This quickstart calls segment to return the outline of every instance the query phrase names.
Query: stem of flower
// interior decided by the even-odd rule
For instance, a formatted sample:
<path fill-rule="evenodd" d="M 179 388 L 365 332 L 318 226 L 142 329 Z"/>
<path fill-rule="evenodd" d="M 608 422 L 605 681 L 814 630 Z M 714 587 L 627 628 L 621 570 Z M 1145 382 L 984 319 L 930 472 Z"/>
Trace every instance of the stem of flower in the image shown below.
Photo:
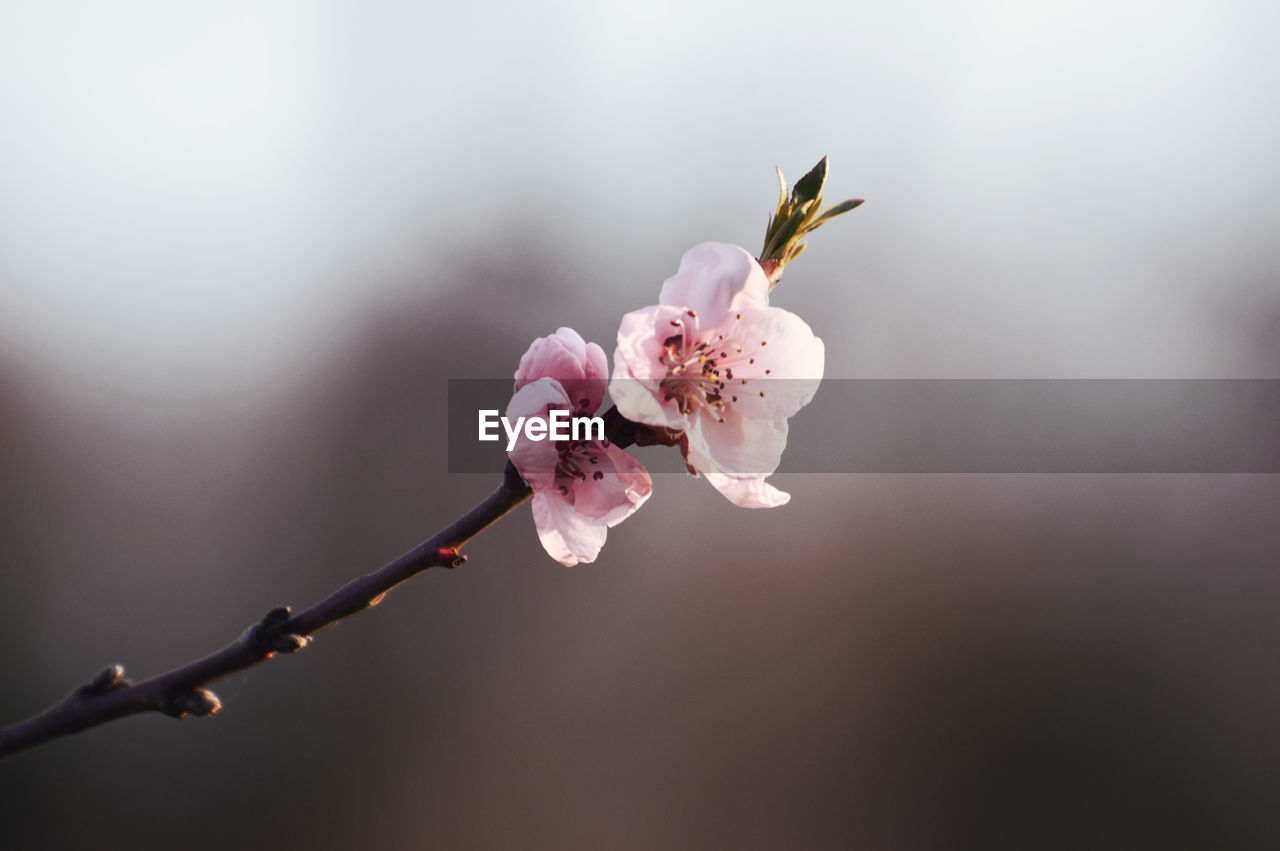
<path fill-rule="evenodd" d="M 758 261 L 762 269 L 765 273 L 770 283 L 770 289 L 776 286 L 781 277 L 784 266 L 781 262 L 771 259 L 765 259 Z"/>
<path fill-rule="evenodd" d="M 306 646 L 314 633 L 351 615 L 377 605 L 388 591 L 410 578 L 433 567 L 459 567 L 466 559 L 457 550 L 532 495 L 530 490 L 511 463 L 507 464 L 501 485 L 484 500 L 441 531 L 378 570 L 353 580 L 311 607 L 293 615 L 286 606 L 274 609 L 225 647 L 205 657 L 136 684 L 124 678 L 124 668 L 116 664 L 104 670 L 90 682 L 73 690 L 65 699 L 32 718 L 0 730 L 0 758 L 129 715 L 155 711 L 174 717 L 213 715 L 222 708 L 219 698 L 203 686 L 230 674 L 267 660 L 279 653 L 293 652 Z"/>

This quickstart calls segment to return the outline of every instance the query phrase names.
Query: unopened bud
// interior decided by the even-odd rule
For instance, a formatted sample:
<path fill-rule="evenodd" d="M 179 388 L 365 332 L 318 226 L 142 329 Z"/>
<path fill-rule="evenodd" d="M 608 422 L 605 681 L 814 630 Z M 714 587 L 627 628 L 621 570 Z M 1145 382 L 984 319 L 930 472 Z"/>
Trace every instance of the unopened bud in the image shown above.
<path fill-rule="evenodd" d="M 291 616 L 291 608 L 288 606 L 281 606 L 272 609 L 265 615 L 262 621 L 263 625 L 272 625 L 284 622 Z"/>
<path fill-rule="evenodd" d="M 176 718 L 188 714 L 200 717 L 210 716 L 221 710 L 222 704 L 219 698 L 212 691 L 202 688 L 197 688 L 181 696 L 173 702 L 173 707 L 176 711 Z"/>
<path fill-rule="evenodd" d="M 95 676 L 86 687 L 87 691 L 96 694 L 102 694 L 129 685 L 128 681 L 124 679 L 125 668 L 121 665 L 115 664 L 104 669 Z"/>
<path fill-rule="evenodd" d="M 310 638 L 306 636 L 289 633 L 277 636 L 272 640 L 271 647 L 274 652 L 283 653 L 293 653 L 307 646 L 310 642 Z"/>

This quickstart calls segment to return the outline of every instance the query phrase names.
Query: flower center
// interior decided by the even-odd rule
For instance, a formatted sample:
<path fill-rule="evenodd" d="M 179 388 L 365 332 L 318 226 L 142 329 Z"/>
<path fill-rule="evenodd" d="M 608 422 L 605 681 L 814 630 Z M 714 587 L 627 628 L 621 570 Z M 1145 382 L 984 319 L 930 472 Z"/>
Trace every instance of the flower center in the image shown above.
<path fill-rule="evenodd" d="M 683 317 L 670 321 L 674 332 L 664 340 L 661 361 L 667 368 L 667 375 L 660 383 L 666 401 L 674 401 L 681 414 L 689 415 L 701 404 L 721 422 L 725 422 L 725 413 L 745 390 L 748 380 L 744 373 L 755 379 L 772 371 L 754 368 L 758 348 L 750 352 L 730 334 L 718 333 L 715 338 L 695 342 L 693 333 Z M 698 318 L 694 311 L 688 310 L 685 315 L 692 320 Z M 741 322 L 744 314 L 738 313 L 735 322 Z M 768 341 L 760 340 L 759 347 L 765 347 Z M 734 369 L 740 372 L 735 378 Z"/>
<path fill-rule="evenodd" d="M 558 460 L 554 469 L 557 488 L 560 494 L 567 495 L 576 481 L 585 481 L 589 478 L 596 482 L 604 479 L 604 473 L 598 469 L 600 455 L 609 447 L 608 441 L 592 440 L 588 441 L 557 441 Z"/>

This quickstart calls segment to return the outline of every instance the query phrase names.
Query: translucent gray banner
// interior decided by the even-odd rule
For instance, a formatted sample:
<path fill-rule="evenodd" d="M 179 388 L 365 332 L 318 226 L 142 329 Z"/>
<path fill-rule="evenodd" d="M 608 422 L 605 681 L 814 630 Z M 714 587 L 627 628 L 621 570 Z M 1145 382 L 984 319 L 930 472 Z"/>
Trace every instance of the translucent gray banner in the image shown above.
<path fill-rule="evenodd" d="M 779 472 L 800 473 L 1280 473 L 1280 379 L 1072 380 L 920 380 L 828 379 L 821 382 L 811 402 L 789 420 L 790 434 Z M 494 472 L 505 464 L 507 438 L 485 442 L 478 440 L 479 410 L 504 411 L 513 391 L 511 379 L 450 379 L 448 390 L 447 470 L 457 473 Z M 749 392 L 789 397 L 796 388 L 790 381 L 753 379 Z M 656 469 L 679 469 L 678 463 Z M 745 469 L 734 473 L 771 472 Z"/>

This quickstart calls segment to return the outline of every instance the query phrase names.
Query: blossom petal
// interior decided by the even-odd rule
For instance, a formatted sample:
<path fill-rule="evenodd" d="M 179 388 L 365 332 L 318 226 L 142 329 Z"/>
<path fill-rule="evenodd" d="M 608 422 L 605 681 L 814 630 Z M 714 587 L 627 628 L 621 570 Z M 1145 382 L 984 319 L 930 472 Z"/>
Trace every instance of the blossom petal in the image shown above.
<path fill-rule="evenodd" d="M 547 553 L 565 566 L 573 566 L 579 563 L 590 563 L 596 559 L 606 540 L 608 527 L 604 522 L 587 517 L 575 511 L 565 498 L 556 493 L 535 494 L 532 504 L 532 511 L 540 540 Z"/>
<path fill-rule="evenodd" d="M 758 420 L 742 417 L 730 411 L 723 422 L 709 415 L 698 416 L 686 433 L 689 439 L 689 462 L 721 493 L 736 505 L 749 508 L 768 508 L 780 506 L 789 501 L 790 495 L 768 484 L 764 479 L 776 469 L 785 446 L 788 426 L 785 416 L 769 420 Z"/>
<path fill-rule="evenodd" d="M 612 400 L 624 417 L 635 422 L 680 429 L 684 427 L 684 420 L 674 406 L 662 403 L 660 384 L 668 369 L 663 362 L 663 339 L 679 330 L 670 324 L 682 315 L 682 309 L 665 306 L 653 306 L 625 314 L 620 326 L 614 360 L 614 373 L 608 389 Z"/>
<path fill-rule="evenodd" d="M 550 378 L 557 380 L 569 396 L 577 413 L 594 413 L 602 404 L 608 372 L 607 361 L 603 351 L 596 343 L 586 343 L 577 332 L 567 327 L 560 327 L 555 334 L 535 340 L 523 356 L 515 374 L 517 391 L 535 380 Z"/>
<path fill-rule="evenodd" d="M 578 408 L 581 414 L 594 414 L 602 405 L 609 377 L 609 368 L 607 356 L 601 346 L 591 341 L 586 346 L 585 373 L 585 390 L 579 396 L 578 401 L 586 400 L 587 404 Z"/>
<path fill-rule="evenodd" d="M 768 419 L 793 416 L 813 398 L 824 374 L 825 346 L 802 319 L 786 310 L 773 307 L 746 314 L 732 343 L 744 347 L 745 353 L 725 361 L 724 366 L 731 377 L 726 392 L 736 408 L 745 418 Z"/>
<path fill-rule="evenodd" d="M 726 411 L 723 420 L 704 409 L 692 418 L 686 430 L 689 447 L 689 460 L 697 470 L 723 473 L 735 476 L 766 476 L 776 470 L 786 445 L 788 426 L 787 418 L 757 419 L 746 417 L 732 409 Z"/>
<path fill-rule="evenodd" d="M 790 494 L 767 483 L 764 476 L 737 477 L 715 472 L 705 472 L 704 476 L 718 491 L 736 505 L 747 508 L 772 508 L 786 504 L 791 499 Z"/>
<path fill-rule="evenodd" d="M 555 470 L 559 457 L 557 445 L 553 440 L 530 440 L 522 428 L 509 455 L 511 461 L 535 493 L 555 487 Z M 551 409 L 566 410 L 571 408 L 568 395 L 558 381 L 550 378 L 542 378 L 525 385 L 514 394 L 506 409 L 506 417 L 514 425 L 518 418 L 547 420 Z"/>
<path fill-rule="evenodd" d="M 684 254 L 676 274 L 665 281 L 660 292 L 659 304 L 694 310 L 704 322 L 719 323 L 732 314 L 745 309 L 768 306 L 769 279 L 752 255 L 741 247 L 724 243 L 707 242 L 693 247 Z"/>
<path fill-rule="evenodd" d="M 621 320 L 614 360 L 614 377 L 623 376 L 636 380 L 653 382 L 654 387 L 666 376 L 667 366 L 664 361 L 664 338 L 680 332 L 678 324 L 683 314 L 681 309 L 668 306 L 655 305 L 625 314 Z"/>
<path fill-rule="evenodd" d="M 624 450 L 614 445 L 602 448 L 597 443 L 586 451 L 596 462 L 583 464 L 583 469 L 589 470 L 589 480 L 579 481 L 573 486 L 573 504 L 576 511 L 611 526 L 616 525 L 636 511 L 651 496 L 652 486 L 651 477 L 642 463 Z"/>
<path fill-rule="evenodd" d="M 772 378 L 820 379 L 824 376 L 825 346 L 806 322 L 794 313 L 776 306 L 748 313 L 735 333 L 736 341 L 755 349 L 756 369 L 770 369 Z M 755 343 L 767 343 L 756 349 Z"/>

